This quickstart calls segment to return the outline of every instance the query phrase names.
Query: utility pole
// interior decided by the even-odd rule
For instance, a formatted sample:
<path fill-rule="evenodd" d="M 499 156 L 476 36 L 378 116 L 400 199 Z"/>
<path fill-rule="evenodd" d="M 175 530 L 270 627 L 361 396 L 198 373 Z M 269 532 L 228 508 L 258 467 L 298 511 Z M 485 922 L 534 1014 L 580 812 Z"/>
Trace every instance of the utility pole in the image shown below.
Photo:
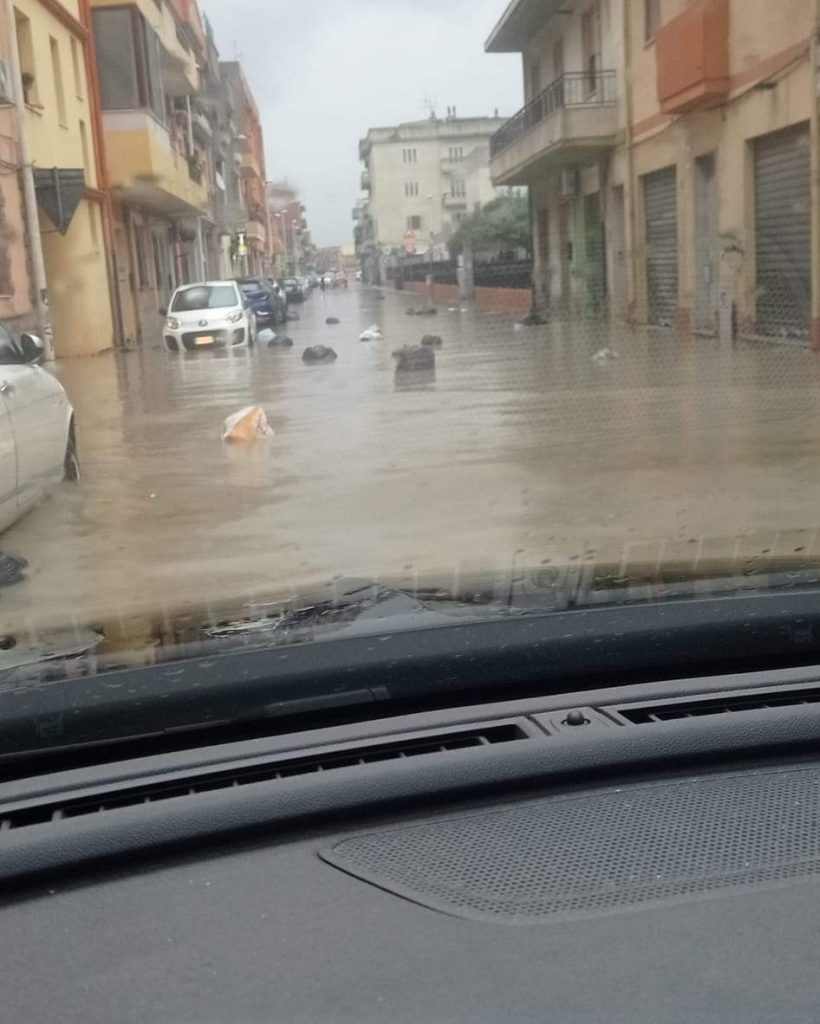
<path fill-rule="evenodd" d="M 28 138 L 28 116 L 26 108 L 14 9 L 12 0 L 4 0 L 4 11 L 9 45 L 10 67 L 13 83 L 15 107 L 17 115 L 25 218 L 29 244 L 29 252 L 35 295 L 35 310 L 38 332 L 44 345 L 44 358 L 49 361 L 54 359 L 53 332 L 49 304 L 48 289 L 40 230 L 36 192 Z"/>

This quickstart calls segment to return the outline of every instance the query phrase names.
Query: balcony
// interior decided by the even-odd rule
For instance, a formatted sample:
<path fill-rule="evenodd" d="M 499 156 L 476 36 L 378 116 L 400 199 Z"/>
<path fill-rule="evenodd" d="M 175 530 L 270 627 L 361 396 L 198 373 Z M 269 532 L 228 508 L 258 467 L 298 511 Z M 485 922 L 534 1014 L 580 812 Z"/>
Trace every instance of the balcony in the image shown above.
<path fill-rule="evenodd" d="M 466 208 L 468 202 L 466 195 L 460 195 L 448 192 L 443 194 L 443 204 L 446 209 L 455 209 Z"/>
<path fill-rule="evenodd" d="M 264 225 L 260 220 L 251 219 L 246 222 L 246 234 L 248 239 L 265 244 L 267 237 L 267 233 Z"/>
<path fill-rule="evenodd" d="M 490 140 L 491 173 L 495 185 L 528 185 L 541 174 L 579 161 L 595 159 L 617 143 L 620 131 L 616 72 L 611 70 L 592 72 L 567 73 L 556 80 L 507 122 Z"/>
<path fill-rule="evenodd" d="M 361 179 L 361 190 L 369 192 L 371 189 L 371 183 L 369 171 L 366 170 L 362 172 Z"/>
<path fill-rule="evenodd" d="M 208 190 L 204 175 L 195 181 L 198 166 L 190 161 L 186 155 L 173 146 L 168 129 L 145 110 L 105 112 L 103 120 L 111 186 L 122 198 L 172 216 L 185 216 L 208 208 Z"/>
<path fill-rule="evenodd" d="M 729 0 L 701 0 L 662 27 L 656 36 L 658 97 L 662 113 L 677 114 L 714 108 L 727 100 L 730 88 L 729 65 Z"/>
<path fill-rule="evenodd" d="M 256 155 L 249 150 L 241 154 L 241 174 L 243 178 L 256 178 L 261 181 L 263 177 L 261 169 L 261 165 Z"/>

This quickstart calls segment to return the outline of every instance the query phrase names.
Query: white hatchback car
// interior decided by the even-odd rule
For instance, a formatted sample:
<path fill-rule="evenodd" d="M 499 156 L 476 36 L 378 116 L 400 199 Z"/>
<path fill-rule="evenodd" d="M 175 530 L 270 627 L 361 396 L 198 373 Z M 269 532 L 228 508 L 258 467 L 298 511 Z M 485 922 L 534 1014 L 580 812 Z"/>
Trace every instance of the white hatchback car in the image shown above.
<path fill-rule="evenodd" d="M 168 309 L 160 312 L 167 317 L 163 333 L 166 347 L 171 352 L 190 351 L 203 347 L 233 348 L 254 345 L 257 337 L 256 319 L 248 299 L 235 281 L 193 283 L 182 286 L 175 291 Z"/>
<path fill-rule="evenodd" d="M 52 374 L 37 365 L 44 354 L 42 342 L 33 335 L 25 334 L 16 339 L 4 325 L 0 323 L 0 530 L 4 530 L 17 520 L 52 487 L 64 479 L 78 481 L 80 473 L 76 441 L 73 409 L 62 387 Z"/>

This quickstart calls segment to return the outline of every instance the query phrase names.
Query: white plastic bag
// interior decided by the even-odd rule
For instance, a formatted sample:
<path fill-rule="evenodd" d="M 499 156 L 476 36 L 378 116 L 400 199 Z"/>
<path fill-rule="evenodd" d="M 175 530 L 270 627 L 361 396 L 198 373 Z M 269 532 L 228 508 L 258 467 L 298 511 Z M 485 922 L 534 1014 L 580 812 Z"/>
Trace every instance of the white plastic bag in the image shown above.
<path fill-rule="evenodd" d="M 238 442 L 251 443 L 274 436 L 274 432 L 269 424 L 264 410 L 258 406 L 252 406 L 244 409 L 227 418 L 223 430 L 223 441 L 229 443 Z"/>

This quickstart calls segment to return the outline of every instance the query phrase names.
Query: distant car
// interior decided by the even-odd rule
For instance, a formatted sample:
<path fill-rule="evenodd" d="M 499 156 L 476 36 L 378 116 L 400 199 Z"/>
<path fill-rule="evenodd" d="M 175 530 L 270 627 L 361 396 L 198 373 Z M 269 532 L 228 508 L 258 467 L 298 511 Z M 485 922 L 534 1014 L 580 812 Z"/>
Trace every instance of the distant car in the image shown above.
<path fill-rule="evenodd" d="M 250 347 L 256 343 L 257 329 L 256 318 L 250 302 L 236 281 L 217 281 L 184 285 L 176 290 L 167 311 L 160 311 L 165 315 L 164 340 L 169 351 L 195 350 L 202 347 L 220 347 L 227 348 Z"/>
<path fill-rule="evenodd" d="M 286 298 L 289 303 L 296 302 L 303 302 L 305 297 L 303 286 L 301 281 L 295 277 L 287 277 L 282 279 L 280 283 L 285 293 Z"/>
<path fill-rule="evenodd" d="M 237 282 L 245 296 L 249 301 L 256 317 L 258 327 L 275 326 L 286 321 L 286 304 L 272 285 L 263 278 L 242 278 Z"/>
<path fill-rule="evenodd" d="M 301 281 L 305 298 L 309 297 L 312 291 L 314 286 L 312 282 L 310 277 L 305 276 L 300 279 Z"/>
<path fill-rule="evenodd" d="M 346 274 L 342 272 L 336 273 L 335 282 L 336 287 L 341 287 L 348 288 L 348 278 Z"/>
<path fill-rule="evenodd" d="M 41 340 L 31 333 L 17 337 L 4 325 L 0 323 L 0 530 L 6 529 L 32 507 L 49 489 L 63 480 L 78 481 L 80 476 L 73 409 L 62 386 L 52 374 L 38 366 L 45 350 Z"/>
<path fill-rule="evenodd" d="M 354 276 L 354 280 L 357 282 L 362 282 L 363 278 L 363 273 L 361 270 L 357 270 Z"/>
<path fill-rule="evenodd" d="M 326 273 L 321 277 L 321 282 L 325 288 L 332 288 L 336 287 L 336 279 L 334 273 Z"/>

